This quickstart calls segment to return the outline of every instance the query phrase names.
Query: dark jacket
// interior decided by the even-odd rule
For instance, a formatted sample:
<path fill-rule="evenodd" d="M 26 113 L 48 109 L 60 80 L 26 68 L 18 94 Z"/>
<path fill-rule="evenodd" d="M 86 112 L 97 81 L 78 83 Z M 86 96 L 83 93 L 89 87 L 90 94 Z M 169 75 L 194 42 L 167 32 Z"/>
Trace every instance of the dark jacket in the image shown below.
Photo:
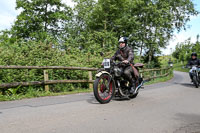
<path fill-rule="evenodd" d="M 125 49 L 121 50 L 119 48 L 111 59 L 112 60 L 117 60 L 122 61 L 127 60 L 131 63 L 133 63 L 134 57 L 133 51 L 130 47 L 126 46 Z"/>
<path fill-rule="evenodd" d="M 197 59 L 191 59 L 189 60 L 187 65 L 191 66 L 194 65 L 199 65 L 200 67 L 200 60 L 196 58 Z"/>

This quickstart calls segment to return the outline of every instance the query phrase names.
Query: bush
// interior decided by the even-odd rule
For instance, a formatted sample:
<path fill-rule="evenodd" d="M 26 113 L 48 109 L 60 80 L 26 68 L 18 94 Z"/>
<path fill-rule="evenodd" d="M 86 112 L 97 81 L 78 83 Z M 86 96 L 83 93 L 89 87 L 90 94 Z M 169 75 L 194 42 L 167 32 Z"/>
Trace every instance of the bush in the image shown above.
<path fill-rule="evenodd" d="M 93 52 L 91 55 L 91 52 L 80 51 L 79 49 L 73 48 L 69 48 L 66 50 L 60 49 L 59 45 L 46 42 L 26 41 L 19 41 L 12 44 L 4 45 L 0 45 L 0 51 L 1 49 L 0 57 L 1 55 L 0 61 L 0 65 L 8 65 L 31 66 L 57 66 L 92 67 L 99 67 L 102 61 L 103 57 L 100 57 L 98 52 Z M 33 81 L 42 81 L 44 77 L 43 76 L 43 70 L 39 69 L 29 69 L 31 70 L 23 69 L 18 70 L 14 69 L 4 69 L 0 71 L 0 83 L 20 82 Z M 88 79 L 88 75 L 87 71 L 71 70 L 48 70 L 50 80 L 57 80 L 70 79 L 74 80 L 83 79 Z M 88 84 L 80 83 L 82 84 L 56 84 L 51 86 L 51 91 L 55 92 L 68 91 L 72 90 L 75 88 L 88 88 Z M 33 90 L 38 91 L 43 90 L 43 87 L 36 87 L 32 86 L 30 87 L 19 87 L 17 90 L 17 94 L 22 93 L 24 94 Z"/>

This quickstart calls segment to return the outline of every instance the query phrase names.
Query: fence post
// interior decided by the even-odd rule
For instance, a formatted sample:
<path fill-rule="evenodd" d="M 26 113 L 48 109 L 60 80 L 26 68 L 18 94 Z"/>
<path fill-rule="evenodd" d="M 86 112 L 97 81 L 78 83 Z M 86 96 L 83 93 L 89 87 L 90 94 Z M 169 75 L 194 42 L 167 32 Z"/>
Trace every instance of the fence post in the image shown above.
<path fill-rule="evenodd" d="M 157 72 L 158 71 L 154 71 L 154 80 L 156 78 Z"/>
<path fill-rule="evenodd" d="M 90 71 L 88 71 L 89 80 L 92 80 L 92 72 Z M 89 89 L 92 89 L 93 88 L 93 84 L 91 83 L 89 83 Z"/>
<path fill-rule="evenodd" d="M 6 95 L 6 92 L 5 91 L 7 90 L 3 89 L 2 90 L 2 94 L 5 95 Z"/>
<path fill-rule="evenodd" d="M 171 67 L 169 67 L 168 69 L 168 73 L 170 76 L 171 72 Z"/>
<path fill-rule="evenodd" d="M 152 71 L 148 71 L 149 79 L 152 77 Z"/>
<path fill-rule="evenodd" d="M 48 71 L 46 70 L 44 70 L 44 84 L 46 80 L 47 82 L 49 80 L 48 75 Z M 45 91 L 49 91 L 49 85 L 45 85 Z"/>

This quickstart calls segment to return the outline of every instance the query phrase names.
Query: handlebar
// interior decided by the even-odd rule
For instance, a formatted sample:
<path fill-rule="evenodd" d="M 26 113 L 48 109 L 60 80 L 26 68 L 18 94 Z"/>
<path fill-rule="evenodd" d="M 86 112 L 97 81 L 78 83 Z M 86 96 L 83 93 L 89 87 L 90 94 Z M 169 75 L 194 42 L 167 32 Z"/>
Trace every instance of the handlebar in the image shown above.
<path fill-rule="evenodd" d="M 130 65 L 130 62 L 126 63 L 125 63 L 122 61 L 119 62 L 111 61 L 111 64 L 118 66 L 119 65 Z"/>
<path fill-rule="evenodd" d="M 190 68 L 191 70 L 192 67 L 196 67 L 200 68 L 200 66 L 198 65 L 186 65 L 186 68 Z"/>

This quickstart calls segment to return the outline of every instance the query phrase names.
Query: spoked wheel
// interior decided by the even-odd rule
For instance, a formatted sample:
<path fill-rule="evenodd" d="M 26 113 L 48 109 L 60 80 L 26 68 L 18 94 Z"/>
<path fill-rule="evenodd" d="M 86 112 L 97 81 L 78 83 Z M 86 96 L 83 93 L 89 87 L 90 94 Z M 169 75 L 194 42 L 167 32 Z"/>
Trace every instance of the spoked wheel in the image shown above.
<path fill-rule="evenodd" d="M 110 75 L 106 74 L 102 74 L 99 78 L 96 79 L 94 83 L 94 87 L 93 89 L 94 95 L 98 102 L 101 102 L 99 103 L 104 104 L 110 102 L 110 101 L 112 98 L 114 94 L 115 90 L 113 82 L 111 79 Z"/>
<path fill-rule="evenodd" d="M 193 82 L 196 88 L 200 87 L 199 86 L 199 83 L 196 76 L 193 76 Z"/>

